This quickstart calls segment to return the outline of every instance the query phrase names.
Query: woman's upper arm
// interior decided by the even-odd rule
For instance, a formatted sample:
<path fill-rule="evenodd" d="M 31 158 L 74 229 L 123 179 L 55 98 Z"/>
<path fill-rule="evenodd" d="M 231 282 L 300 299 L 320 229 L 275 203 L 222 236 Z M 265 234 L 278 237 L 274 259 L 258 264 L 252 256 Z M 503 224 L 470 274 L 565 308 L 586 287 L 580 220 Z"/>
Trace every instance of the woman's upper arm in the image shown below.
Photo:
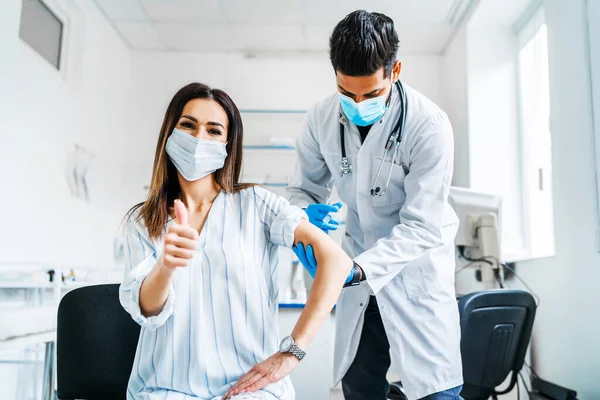
<path fill-rule="evenodd" d="M 315 251 L 315 256 L 318 263 L 326 254 L 337 251 L 341 251 L 337 243 L 329 236 L 306 220 L 301 220 L 297 227 L 294 234 L 294 244 L 303 243 L 305 247 L 311 245 Z"/>
<path fill-rule="evenodd" d="M 121 288 L 125 290 L 134 283 L 140 284 L 148 273 L 151 271 L 157 259 L 157 254 L 155 246 L 141 223 L 137 221 L 132 215 L 127 221 L 124 228 L 124 261 L 125 265 L 124 272 L 124 276 Z"/>
<path fill-rule="evenodd" d="M 300 221 L 300 222 L 294 233 L 294 244 L 296 245 L 301 242 L 306 245 L 310 244 L 317 241 L 319 235 L 318 235 L 317 231 L 322 231 L 307 221 Z"/>

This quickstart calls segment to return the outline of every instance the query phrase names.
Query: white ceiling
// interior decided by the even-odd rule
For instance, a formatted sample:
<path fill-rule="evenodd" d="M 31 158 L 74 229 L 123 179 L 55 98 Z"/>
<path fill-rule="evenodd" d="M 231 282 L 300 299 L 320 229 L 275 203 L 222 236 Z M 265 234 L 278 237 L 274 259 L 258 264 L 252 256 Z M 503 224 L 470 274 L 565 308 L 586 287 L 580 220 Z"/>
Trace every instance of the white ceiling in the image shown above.
<path fill-rule="evenodd" d="M 95 0 L 96 4 L 122 37 L 131 47 L 139 50 L 197 52 L 210 51 L 275 52 L 322 51 L 327 49 L 329 35 L 337 22 L 350 12 L 359 9 L 382 12 L 394 19 L 401 41 L 401 53 L 441 53 L 452 34 L 469 0 L 151 0 Z M 454 15 L 458 9 L 458 18 Z"/>

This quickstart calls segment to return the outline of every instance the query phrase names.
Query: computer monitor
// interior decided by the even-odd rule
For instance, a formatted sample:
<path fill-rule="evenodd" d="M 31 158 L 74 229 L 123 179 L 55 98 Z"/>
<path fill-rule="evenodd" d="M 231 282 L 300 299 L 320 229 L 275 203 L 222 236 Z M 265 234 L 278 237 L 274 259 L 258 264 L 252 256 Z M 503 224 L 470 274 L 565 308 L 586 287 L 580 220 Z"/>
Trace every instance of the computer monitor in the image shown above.
<path fill-rule="evenodd" d="M 502 200 L 500 196 L 483 193 L 460 187 L 451 187 L 449 201 L 458 216 L 460 223 L 455 242 L 456 246 L 461 246 L 465 248 L 465 255 L 472 259 L 486 259 L 479 266 L 490 266 L 482 269 L 482 277 L 485 288 L 495 288 L 496 278 L 493 270 L 497 270 L 502 279 L 502 271 L 499 264 L 501 258 L 500 233 L 501 208 Z"/>
<path fill-rule="evenodd" d="M 455 242 L 457 246 L 473 247 L 477 247 L 479 243 L 477 236 L 478 220 L 481 216 L 490 215 L 494 215 L 496 220 L 498 234 L 500 233 L 501 207 L 502 200 L 500 196 L 479 192 L 465 188 L 452 186 L 450 190 L 449 201 L 458 216 L 460 223 Z"/>

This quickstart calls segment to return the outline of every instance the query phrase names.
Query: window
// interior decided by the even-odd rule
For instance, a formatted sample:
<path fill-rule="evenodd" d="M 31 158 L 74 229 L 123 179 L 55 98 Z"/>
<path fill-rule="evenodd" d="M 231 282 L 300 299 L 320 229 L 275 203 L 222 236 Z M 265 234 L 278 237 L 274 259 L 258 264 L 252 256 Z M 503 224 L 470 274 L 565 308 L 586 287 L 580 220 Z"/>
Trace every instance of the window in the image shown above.
<path fill-rule="evenodd" d="M 61 70 L 61 52 L 63 33 L 63 22 L 40 0 L 22 0 L 22 6 L 19 36 L 23 40 L 45 59 L 57 69 Z"/>
<path fill-rule="evenodd" d="M 540 258 L 554 255 L 554 219 L 552 191 L 552 177 L 549 82 L 546 26 L 544 20 L 543 11 L 540 7 L 518 33 L 519 52 L 518 57 L 521 142 L 524 222 L 526 247 L 529 251 L 529 258 Z"/>

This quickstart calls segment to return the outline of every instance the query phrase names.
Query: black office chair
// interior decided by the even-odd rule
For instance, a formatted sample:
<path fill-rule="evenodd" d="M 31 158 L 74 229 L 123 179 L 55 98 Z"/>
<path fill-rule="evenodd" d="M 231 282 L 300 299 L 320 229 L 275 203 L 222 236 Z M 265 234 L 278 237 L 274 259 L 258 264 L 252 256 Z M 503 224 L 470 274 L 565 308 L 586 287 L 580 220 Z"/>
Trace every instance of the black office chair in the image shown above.
<path fill-rule="evenodd" d="M 525 356 L 530 339 L 536 308 L 535 300 L 529 292 L 502 289 L 470 293 L 460 298 L 458 303 L 461 328 L 461 348 L 464 384 L 461 396 L 466 400 L 486 400 L 491 397 L 496 400 L 497 395 L 511 392 L 517 382 L 518 374 L 523 366 Z M 400 381 L 391 384 L 388 400 L 407 400 Z M 511 381 L 507 389 L 497 392 L 496 388 L 504 382 L 512 371 Z"/>
<path fill-rule="evenodd" d="M 60 303 L 58 313 L 57 336 L 57 396 L 62 400 L 83 399 L 88 400 L 125 399 L 128 381 L 134 360 L 140 329 L 119 303 L 117 283 L 78 288 L 66 294 Z"/>
<path fill-rule="evenodd" d="M 524 291 L 500 289 L 471 293 L 464 296 L 458 301 L 461 329 L 461 350 L 463 365 L 464 386 L 461 395 L 465 400 L 485 400 L 491 397 L 495 399 L 500 395 L 512 391 L 518 379 L 518 375 L 524 364 L 524 360 L 531 335 L 537 305 L 531 294 Z M 500 392 L 496 390 L 508 377 L 512 373 L 509 386 Z"/>

